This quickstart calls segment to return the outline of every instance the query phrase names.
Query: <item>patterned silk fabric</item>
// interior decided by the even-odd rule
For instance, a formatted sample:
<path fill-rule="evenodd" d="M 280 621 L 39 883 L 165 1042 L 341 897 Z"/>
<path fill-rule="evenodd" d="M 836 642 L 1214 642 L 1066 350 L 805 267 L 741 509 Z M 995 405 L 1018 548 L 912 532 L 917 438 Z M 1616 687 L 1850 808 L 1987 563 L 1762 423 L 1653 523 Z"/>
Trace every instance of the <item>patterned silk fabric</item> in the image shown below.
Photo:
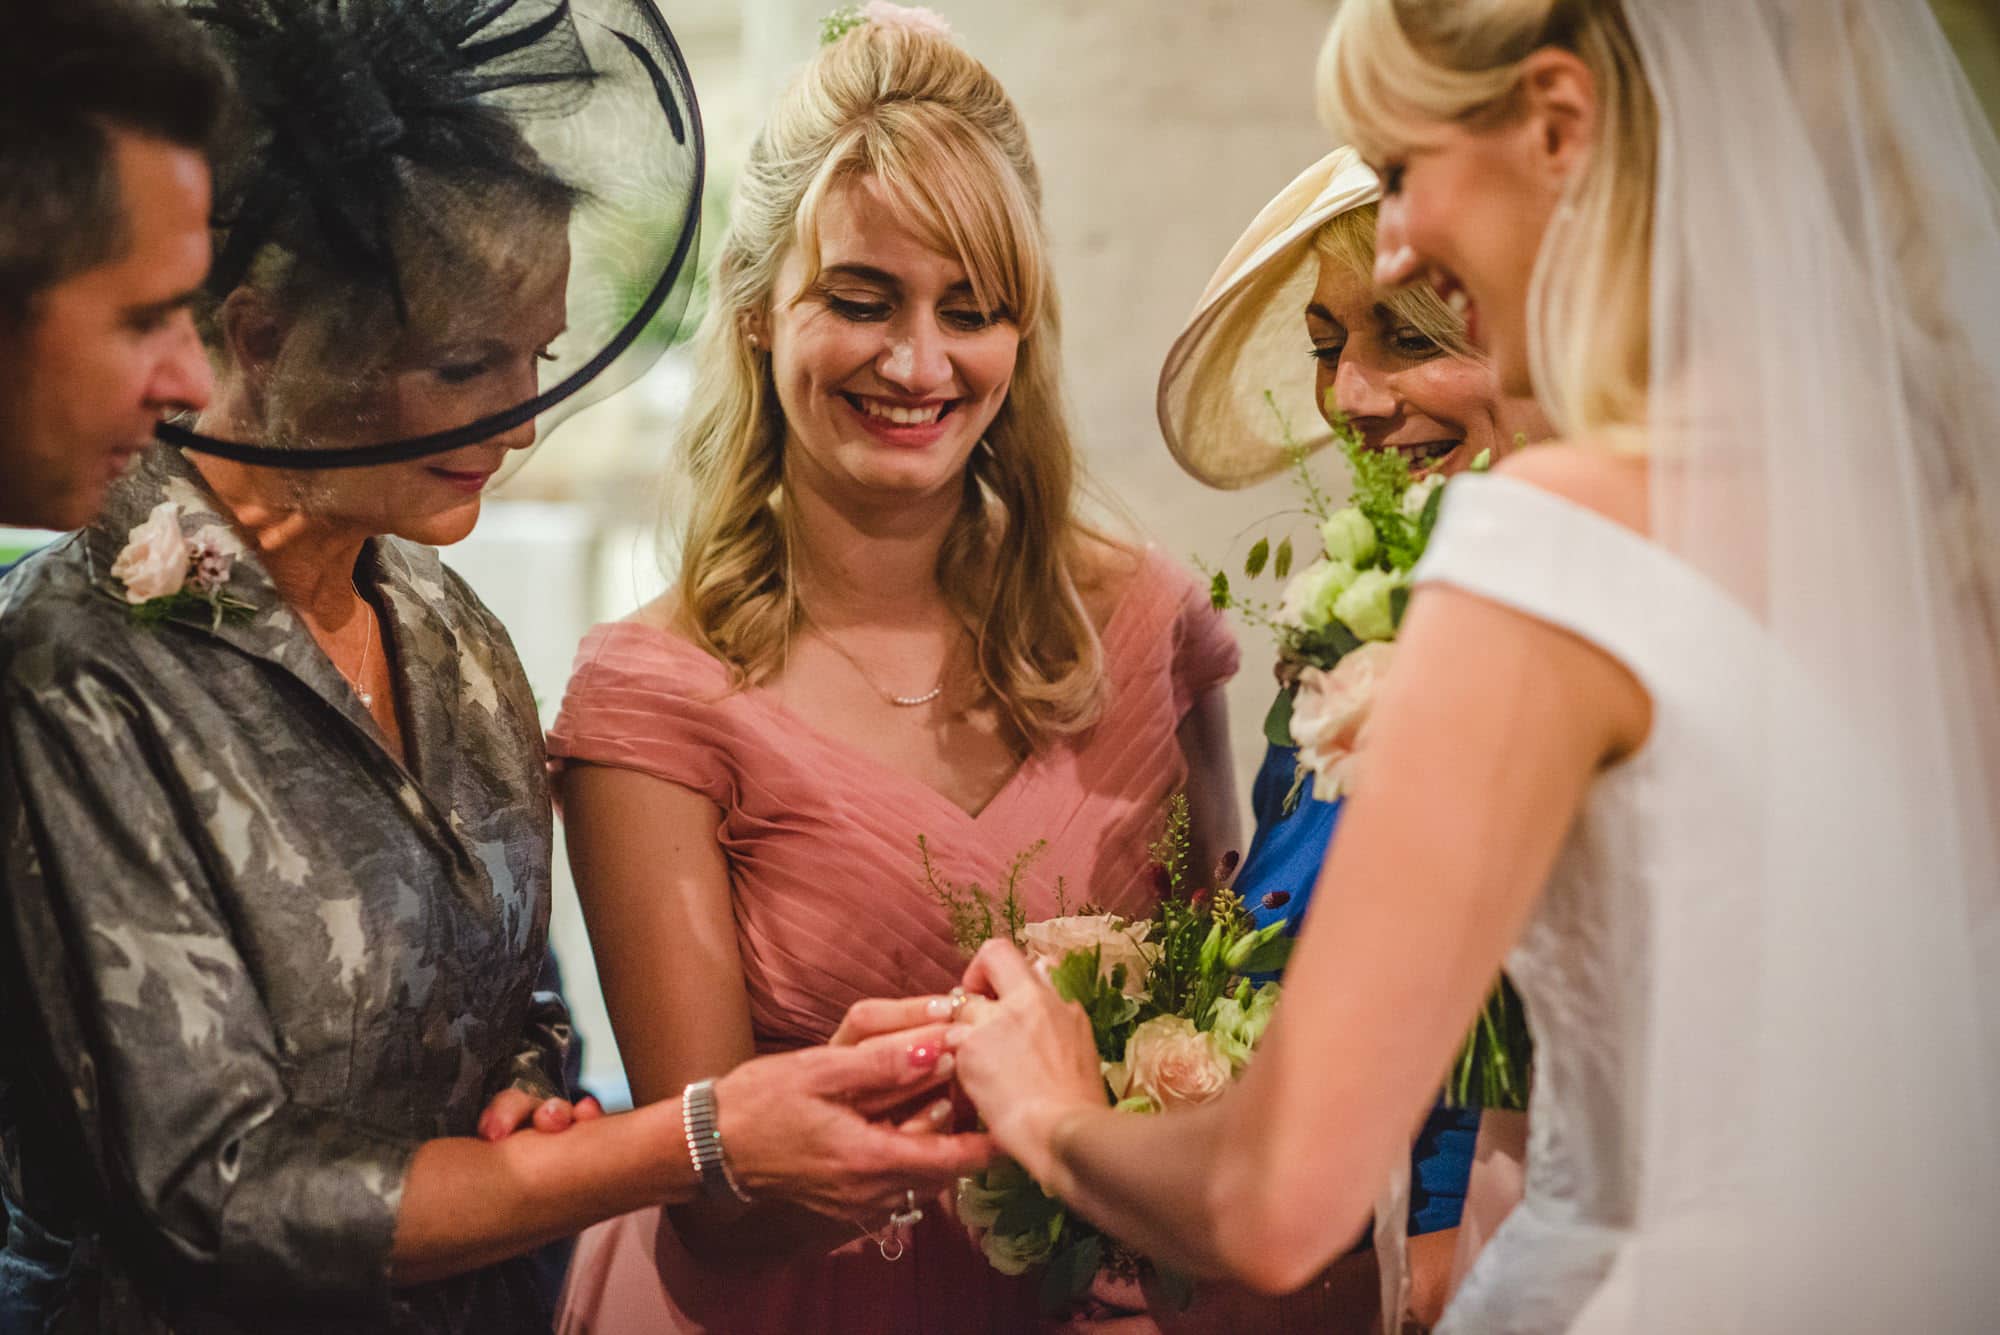
<path fill-rule="evenodd" d="M 507 1085 L 557 1093 L 569 1027 L 559 1000 L 534 991 L 548 920 L 551 817 L 535 703 L 503 629 L 432 550 L 388 538 L 368 543 L 357 578 L 374 592 L 397 683 L 408 762 L 403 764 L 252 555 L 239 559 L 226 591 L 254 608 L 213 628 L 205 612 L 146 627 L 132 620 L 108 572 L 127 532 L 163 498 L 180 502 L 185 531 L 218 521 L 217 503 L 179 453 L 158 448 L 115 491 L 101 525 L 61 542 L 0 581 L 0 820 L 6 1101 L 0 1112 L 11 1198 L 41 1227 L 78 1240 L 66 1310 L 53 1329 L 101 1332 L 442 1332 L 547 1329 L 524 1261 L 392 1293 L 387 1268 L 406 1170 L 424 1139 L 471 1134 L 485 1101 Z"/>

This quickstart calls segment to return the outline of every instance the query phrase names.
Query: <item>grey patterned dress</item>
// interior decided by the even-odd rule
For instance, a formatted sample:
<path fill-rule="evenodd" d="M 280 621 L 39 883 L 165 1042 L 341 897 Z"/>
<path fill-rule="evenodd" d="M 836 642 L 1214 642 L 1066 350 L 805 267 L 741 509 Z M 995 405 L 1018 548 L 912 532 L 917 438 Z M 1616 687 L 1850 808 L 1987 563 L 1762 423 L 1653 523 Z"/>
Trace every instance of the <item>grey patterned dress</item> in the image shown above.
<path fill-rule="evenodd" d="M 240 559 L 226 591 L 255 608 L 213 629 L 205 614 L 142 627 L 115 598 L 109 569 L 127 534 L 162 497 L 180 501 L 187 531 L 217 519 L 217 504 L 179 453 L 157 449 L 114 492 L 103 521 L 30 560 L 0 583 L 0 938 L 5 1027 L 7 1190 L 39 1225 L 79 1240 L 66 1312 L 52 1329 L 98 1332 L 490 1332 L 548 1328 L 523 1261 L 392 1293 L 387 1267 L 406 1170 L 421 1141 L 471 1133 L 485 1101 L 509 1084 L 556 1093 L 569 1029 L 558 1000 L 533 989 L 547 928 L 551 815 L 535 703 L 504 630 L 432 550 L 386 538 L 369 542 L 358 576 L 373 588 L 397 679 L 409 765 L 403 764 L 252 556 Z"/>

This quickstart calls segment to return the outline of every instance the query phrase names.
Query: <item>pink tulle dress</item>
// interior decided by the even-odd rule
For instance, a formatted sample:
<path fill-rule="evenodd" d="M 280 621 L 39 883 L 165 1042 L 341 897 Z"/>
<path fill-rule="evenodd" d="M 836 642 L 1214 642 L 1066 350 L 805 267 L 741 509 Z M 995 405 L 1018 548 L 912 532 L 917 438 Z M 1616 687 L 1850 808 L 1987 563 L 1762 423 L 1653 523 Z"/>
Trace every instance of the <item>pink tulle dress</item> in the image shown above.
<path fill-rule="evenodd" d="M 1165 800 L 1185 782 L 1187 769 L 1175 732 L 1201 692 L 1233 675 L 1239 658 L 1230 631 L 1185 570 L 1149 550 L 1103 631 L 1109 689 L 1105 716 L 1087 735 L 1033 753 L 976 817 L 916 781 L 826 737 L 758 689 L 731 692 L 726 668 L 686 640 L 634 621 L 600 625 L 585 638 L 549 747 L 557 762 L 618 766 L 657 776 L 708 796 L 723 812 L 718 835 L 730 866 L 741 957 L 759 1053 L 825 1042 L 855 1000 L 949 991 L 967 963 L 922 878 L 917 839 L 924 835 L 938 870 L 955 881 L 994 887 L 1017 855 L 1040 839 L 1048 843 L 1020 885 L 1030 921 L 1056 914 L 1055 878 L 1064 876 L 1072 912 L 1085 901 L 1132 916 L 1150 912 L 1157 893 L 1146 847 L 1159 831 Z M 689 1255 L 658 1208 L 607 1221 L 584 1234 L 574 1258 L 559 1328 L 566 1335 L 685 1331 L 843 1335 L 926 1335 L 1033 1330 L 1039 1325 L 1036 1277 L 1011 1279 L 994 1272 L 947 1210 L 931 1207 L 903 1258 L 888 1263 L 871 1243 L 857 1240 L 827 1255 L 717 1271 Z"/>

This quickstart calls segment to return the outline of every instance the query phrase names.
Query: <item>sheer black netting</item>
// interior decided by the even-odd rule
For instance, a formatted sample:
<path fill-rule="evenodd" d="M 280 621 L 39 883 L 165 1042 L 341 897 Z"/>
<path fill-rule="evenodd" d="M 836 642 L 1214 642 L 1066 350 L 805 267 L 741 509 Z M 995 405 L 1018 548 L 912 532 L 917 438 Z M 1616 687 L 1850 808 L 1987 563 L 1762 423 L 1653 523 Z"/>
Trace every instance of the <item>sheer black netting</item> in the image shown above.
<path fill-rule="evenodd" d="M 639 375 L 677 336 L 692 281 L 704 164 L 701 129 L 689 73 L 673 36 L 651 0 L 190 0 L 186 7 L 222 49 L 242 89 L 242 114 L 216 164 L 215 261 L 201 314 L 204 335 L 238 412 L 160 427 L 166 442 L 259 465 L 313 469 L 387 463 L 550 430 L 566 416 Z"/>

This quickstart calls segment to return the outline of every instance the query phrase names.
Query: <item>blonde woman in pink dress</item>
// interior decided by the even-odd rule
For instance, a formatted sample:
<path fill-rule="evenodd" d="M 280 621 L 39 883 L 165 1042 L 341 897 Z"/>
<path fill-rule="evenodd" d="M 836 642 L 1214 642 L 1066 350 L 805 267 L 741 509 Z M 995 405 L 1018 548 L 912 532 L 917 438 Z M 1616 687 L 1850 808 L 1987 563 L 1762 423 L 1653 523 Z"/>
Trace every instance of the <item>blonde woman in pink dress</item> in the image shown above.
<path fill-rule="evenodd" d="M 1039 181 L 1016 110 L 991 75 L 935 26 L 890 14 L 827 44 L 783 97 L 749 158 L 699 348 L 698 390 L 683 441 L 692 483 L 679 583 L 660 599 L 587 637 L 552 740 L 574 869 L 636 1102 L 653 1103 L 760 1054 L 835 1041 L 851 1004 L 870 997 L 948 992 L 968 962 L 920 869 L 919 836 L 943 877 L 996 890 L 1021 852 L 1047 841 L 1018 884 L 1028 919 L 1055 916 L 1063 877 L 1070 904 L 1143 915 L 1158 894 L 1147 850 L 1171 793 L 1190 793 L 1198 859 L 1214 859 L 1238 838 L 1221 686 L 1238 664 L 1234 641 L 1189 574 L 1159 554 L 1094 534 L 1073 514 L 1074 460 L 1060 404 L 1058 319 L 1039 218 Z M 918 1224 L 890 1233 L 891 1205 L 851 1224 L 734 1198 L 629 1215 L 584 1236 L 564 1307 L 567 1332 L 1012 1332 L 1038 1326 L 1038 1278 L 998 1274 L 933 1194 Z M 916 1128 L 952 1119 L 946 1102 L 910 1111 Z"/>

